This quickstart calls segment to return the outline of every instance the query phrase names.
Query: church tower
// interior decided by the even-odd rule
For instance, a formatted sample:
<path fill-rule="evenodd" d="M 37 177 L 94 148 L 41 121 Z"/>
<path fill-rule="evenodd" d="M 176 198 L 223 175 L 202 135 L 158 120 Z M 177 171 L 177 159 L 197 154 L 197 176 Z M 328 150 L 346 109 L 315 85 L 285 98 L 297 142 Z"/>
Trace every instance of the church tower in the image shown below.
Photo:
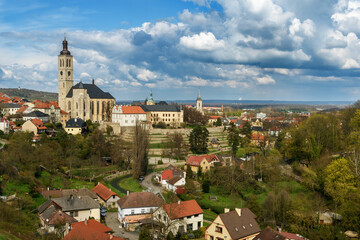
<path fill-rule="evenodd" d="M 200 89 L 198 92 L 198 96 L 196 102 L 196 110 L 202 113 L 203 112 L 202 105 L 202 100 L 200 96 Z"/>
<path fill-rule="evenodd" d="M 68 43 L 65 37 L 64 38 L 62 45 L 63 43 L 63 49 L 58 56 L 58 84 L 59 82 L 58 89 L 58 101 L 59 107 L 63 110 L 67 111 L 65 98 L 69 91 L 73 86 L 73 57 L 68 49 Z"/>

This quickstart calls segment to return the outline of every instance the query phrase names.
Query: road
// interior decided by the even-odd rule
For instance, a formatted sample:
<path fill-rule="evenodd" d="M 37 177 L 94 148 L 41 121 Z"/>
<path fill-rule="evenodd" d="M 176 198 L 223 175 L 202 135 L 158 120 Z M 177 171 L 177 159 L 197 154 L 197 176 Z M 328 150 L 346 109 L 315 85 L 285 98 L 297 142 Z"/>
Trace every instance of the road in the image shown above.
<path fill-rule="evenodd" d="M 114 232 L 114 236 L 126 239 L 133 240 L 137 240 L 139 237 L 139 233 L 137 232 L 129 232 L 125 231 L 123 228 L 122 229 L 120 223 L 117 218 L 117 212 L 107 212 L 106 214 L 105 221 L 107 226 L 111 228 Z"/>
<path fill-rule="evenodd" d="M 129 176 L 130 175 L 126 175 L 120 178 L 115 179 L 110 182 L 110 185 L 122 193 L 127 194 L 127 190 L 124 189 L 120 187 L 118 183 L 124 179 L 124 178 L 128 178 Z"/>
<path fill-rule="evenodd" d="M 161 186 L 157 186 L 153 184 L 151 180 L 152 180 L 152 179 L 155 175 L 159 175 L 159 173 L 154 172 L 152 173 L 151 173 L 145 176 L 145 177 L 142 183 L 140 184 L 144 187 L 148 189 L 155 194 L 159 193 L 160 191 L 161 193 Z"/>

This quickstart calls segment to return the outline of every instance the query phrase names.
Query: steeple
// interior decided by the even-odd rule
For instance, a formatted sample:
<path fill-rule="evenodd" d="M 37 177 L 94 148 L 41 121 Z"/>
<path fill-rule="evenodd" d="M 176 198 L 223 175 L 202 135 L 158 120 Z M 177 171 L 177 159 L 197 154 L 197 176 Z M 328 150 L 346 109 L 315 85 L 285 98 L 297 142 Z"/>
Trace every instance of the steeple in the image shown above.
<path fill-rule="evenodd" d="M 68 49 L 68 43 L 66 39 L 66 37 L 64 34 L 64 39 L 62 43 L 63 45 L 63 49 L 60 53 L 60 55 L 71 55 L 70 51 Z"/>
<path fill-rule="evenodd" d="M 198 93 L 197 100 L 202 100 L 200 94 L 200 90 L 199 88 Z"/>

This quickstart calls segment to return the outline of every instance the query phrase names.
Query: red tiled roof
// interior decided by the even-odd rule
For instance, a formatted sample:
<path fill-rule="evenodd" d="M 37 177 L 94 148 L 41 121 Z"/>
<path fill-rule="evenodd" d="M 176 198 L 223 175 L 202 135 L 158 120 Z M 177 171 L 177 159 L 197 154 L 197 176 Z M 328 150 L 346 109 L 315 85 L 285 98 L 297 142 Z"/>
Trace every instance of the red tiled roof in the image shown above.
<path fill-rule="evenodd" d="M 17 113 L 22 113 L 29 107 L 25 105 L 21 106 L 17 111 Z"/>
<path fill-rule="evenodd" d="M 43 124 L 41 120 L 39 119 L 32 119 L 30 120 L 37 128 L 37 129 L 41 130 L 43 129 L 47 129 Z"/>
<path fill-rule="evenodd" d="M 99 184 L 95 186 L 92 190 L 94 192 L 104 200 L 107 201 L 110 197 L 116 195 L 114 196 L 119 196 L 114 192 L 112 191 L 104 185 L 100 183 L 97 183 Z"/>
<path fill-rule="evenodd" d="M 222 116 L 210 116 L 210 119 L 215 119 L 222 118 Z"/>
<path fill-rule="evenodd" d="M 182 218 L 188 216 L 190 216 L 203 213 L 203 211 L 196 201 L 197 200 L 189 200 L 187 201 L 183 201 L 179 203 L 178 202 L 164 205 L 163 208 L 167 213 L 171 220 L 176 219 Z"/>
<path fill-rule="evenodd" d="M 285 232 L 281 232 L 280 235 L 281 235 L 288 239 L 295 240 L 303 240 L 305 239 L 301 237 L 296 234 L 292 233 Z"/>
<path fill-rule="evenodd" d="M 44 125 L 42 121 L 39 119 L 31 119 L 31 122 L 40 130 L 47 129 Z"/>
<path fill-rule="evenodd" d="M 163 171 L 162 174 L 162 180 L 167 180 L 172 178 L 173 176 L 173 170 L 169 170 L 167 169 Z"/>
<path fill-rule="evenodd" d="M 211 162 L 212 159 L 215 158 L 218 160 L 217 156 L 215 155 L 204 155 L 200 156 L 191 156 L 187 159 L 186 164 L 188 165 L 195 166 L 199 166 L 202 161 L 204 158 L 209 162 Z"/>
<path fill-rule="evenodd" d="M 264 141 L 265 140 L 265 136 L 260 134 L 252 134 L 252 135 L 251 139 L 254 140 Z"/>
<path fill-rule="evenodd" d="M 186 192 L 187 191 L 183 188 L 178 188 L 175 190 L 176 194 L 182 194 Z"/>
<path fill-rule="evenodd" d="M 35 106 L 34 108 L 42 109 L 46 109 L 51 107 L 53 104 L 54 108 L 59 108 L 57 101 L 53 101 L 43 102 L 39 100 L 35 100 L 34 102 Z"/>
<path fill-rule="evenodd" d="M 67 112 L 61 109 L 60 110 L 60 114 L 69 114 Z"/>
<path fill-rule="evenodd" d="M 65 240 L 74 240 L 72 239 L 81 240 L 111 240 L 109 239 L 116 240 L 124 240 L 124 239 L 114 236 L 111 235 L 106 232 L 109 232 L 113 230 L 109 228 L 93 219 L 90 219 L 86 225 L 85 222 L 81 222 L 75 223 L 71 225 L 72 227 L 71 231 L 62 239 Z"/>
<path fill-rule="evenodd" d="M 123 106 L 121 107 L 124 114 L 145 114 L 144 110 L 139 106 Z"/>

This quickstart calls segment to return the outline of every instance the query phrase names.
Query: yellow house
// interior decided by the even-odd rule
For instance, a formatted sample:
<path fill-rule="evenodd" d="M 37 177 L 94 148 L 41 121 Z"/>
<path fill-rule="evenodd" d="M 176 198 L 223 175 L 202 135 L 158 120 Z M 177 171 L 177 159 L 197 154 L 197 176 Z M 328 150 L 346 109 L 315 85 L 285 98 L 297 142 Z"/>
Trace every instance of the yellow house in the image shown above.
<path fill-rule="evenodd" d="M 211 160 L 209 161 L 206 156 L 190 156 L 187 160 L 185 164 L 185 171 L 189 166 L 193 172 L 198 172 L 199 167 L 201 167 L 202 172 L 206 172 L 210 170 L 210 166 Z M 207 156 L 209 156 L 208 154 Z"/>
<path fill-rule="evenodd" d="M 256 215 L 252 213 L 250 209 L 246 208 L 236 208 L 233 212 L 225 208 L 225 212 L 218 215 L 215 219 L 209 226 L 205 232 L 205 240 L 218 240 L 222 239 L 231 240 L 252 240 L 261 230 L 258 224 L 255 219 Z"/>
<path fill-rule="evenodd" d="M 75 135 L 78 134 L 82 134 L 86 129 L 86 122 L 80 118 L 72 118 L 66 122 L 65 131 L 69 134 Z"/>

